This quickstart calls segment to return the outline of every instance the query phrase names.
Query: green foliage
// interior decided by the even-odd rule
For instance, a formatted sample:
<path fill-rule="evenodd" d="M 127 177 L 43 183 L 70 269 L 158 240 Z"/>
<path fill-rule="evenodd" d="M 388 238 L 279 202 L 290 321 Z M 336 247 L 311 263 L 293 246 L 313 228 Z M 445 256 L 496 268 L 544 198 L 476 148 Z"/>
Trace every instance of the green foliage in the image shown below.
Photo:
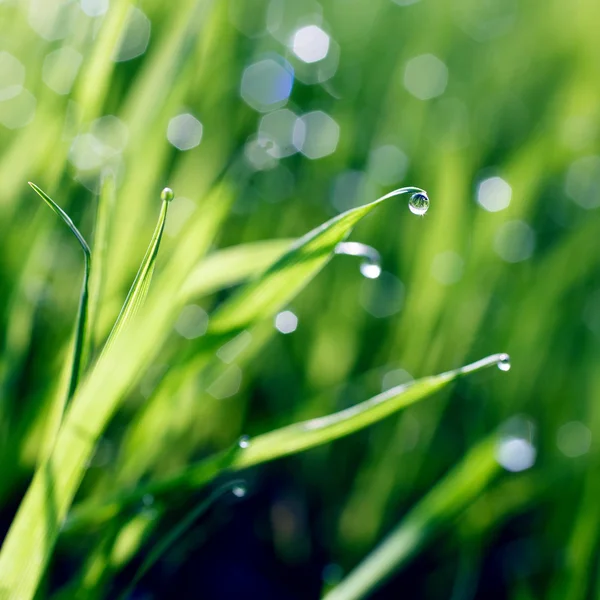
<path fill-rule="evenodd" d="M 134 587 L 143 589 L 151 563 L 185 566 L 196 538 L 243 535 L 226 524 L 239 502 L 214 519 L 203 503 L 236 476 L 257 482 L 250 521 L 269 541 L 252 540 L 246 561 L 251 569 L 256 545 L 267 544 L 273 567 L 296 575 L 292 592 L 322 571 L 329 597 L 364 597 L 377 588 L 395 598 L 399 570 L 424 600 L 488 595 L 500 587 L 507 597 L 588 598 L 598 586 L 594 567 L 600 530 L 595 508 L 598 411 L 599 268 L 597 45 L 598 2 L 528 4 L 517 2 L 457 2 L 239 0 L 166 2 L 117 0 L 100 16 L 102 2 L 0 2 L 0 462 L 0 525 L 9 532 L 0 555 L 0 598 L 117 598 L 147 556 Z M 241 92 L 250 65 L 266 62 L 295 77 L 289 100 L 270 102 L 266 80 Z M 499 468 L 497 440 L 525 440 L 538 450 L 532 470 L 516 474 Z M 292 46 L 296 30 L 311 23 L 330 35 L 326 59 L 304 63 Z M 334 251 L 351 233 L 382 256 L 380 278 L 361 277 L 356 258 Z M 432 204 L 424 219 L 410 214 L 407 195 L 397 202 L 368 202 L 412 181 L 429 190 Z M 509 375 L 477 373 L 448 386 L 474 359 L 505 349 L 514 361 Z M 296 331 L 285 336 L 273 326 L 285 308 L 298 318 Z M 37 181 L 34 189 L 71 230 L 53 220 L 25 183 Z M 177 192 L 171 203 L 157 207 L 157 192 L 168 183 Z M 171 119 L 188 115 L 202 123 L 178 130 Z M 196 126 L 196 147 L 175 147 Z M 277 495 L 269 498 L 263 479 L 276 478 Z M 80 289 L 81 260 L 71 234 L 84 250 L 84 281 Z M 156 499 L 154 510 L 139 510 L 148 493 Z M 501 582 L 487 578 L 503 560 Z M 411 209 L 420 212 L 428 203 L 417 195 Z M 70 580 L 57 590 L 59 572 Z"/>

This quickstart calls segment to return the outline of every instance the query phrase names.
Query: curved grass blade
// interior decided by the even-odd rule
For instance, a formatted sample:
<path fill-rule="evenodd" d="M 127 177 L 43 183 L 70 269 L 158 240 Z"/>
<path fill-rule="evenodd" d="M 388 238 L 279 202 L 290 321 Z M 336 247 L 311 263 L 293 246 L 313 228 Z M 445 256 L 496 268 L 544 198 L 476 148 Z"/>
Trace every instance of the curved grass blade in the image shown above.
<path fill-rule="evenodd" d="M 182 489 L 189 490 L 200 488 L 225 471 L 236 471 L 319 446 L 358 431 L 394 413 L 429 396 L 445 387 L 460 376 L 503 363 L 509 357 L 505 354 L 495 354 L 460 368 L 395 387 L 352 407 L 329 415 L 290 425 L 258 436 L 248 440 L 234 450 L 215 455 L 187 469 L 171 478 L 138 488 L 135 492 L 116 497 L 103 503 L 92 502 L 76 506 L 65 524 L 65 530 L 74 530 L 90 523 L 98 524 L 117 515 L 123 508 L 140 499 L 146 494 L 158 495 Z"/>
<path fill-rule="evenodd" d="M 114 174 L 108 173 L 103 176 L 96 215 L 96 219 L 92 257 L 94 268 L 90 278 L 90 294 L 88 314 L 90 337 L 90 348 L 92 352 L 98 342 L 99 335 L 98 316 L 100 301 L 104 289 L 107 271 L 106 262 L 108 244 L 111 233 L 112 218 L 115 205 L 115 181 Z"/>
<path fill-rule="evenodd" d="M 74 399 L 47 463 L 39 467 L 13 521 L 0 553 L 0 577 L 9 597 L 28 599 L 33 597 L 53 550 L 59 532 L 82 478 L 95 444 L 124 394 L 143 368 L 155 356 L 173 324 L 179 304 L 170 292 L 156 294 L 144 309 L 144 318 L 119 335 L 112 335 L 110 352 L 104 351 Z M 304 287 L 329 260 L 337 243 L 347 237 L 355 224 L 384 200 L 400 194 L 423 192 L 418 188 L 404 188 L 394 191 L 369 204 L 349 210 L 322 225 L 302 238 L 258 280 L 247 285 L 215 314 L 213 331 L 208 336 L 211 345 L 235 335 L 236 329 L 252 322 L 268 318 Z M 196 252 L 189 257 L 178 250 L 164 278 L 168 290 L 179 290 L 191 270 Z M 230 205 L 222 202 L 223 194 L 228 195 L 229 185 L 218 186 L 207 204 L 207 213 L 219 214 Z"/>
<path fill-rule="evenodd" d="M 472 448 L 461 462 L 448 473 L 408 514 L 392 533 L 373 551 L 340 583 L 324 596 L 324 600 L 357 600 L 368 596 L 391 575 L 406 563 L 432 536 L 440 527 L 448 523 L 478 496 L 501 470 L 496 458 L 497 435 L 493 435 Z"/>
<path fill-rule="evenodd" d="M 70 217 L 44 192 L 35 183 L 29 182 L 29 184 L 34 190 L 60 218 L 64 221 L 78 241 L 83 251 L 84 257 L 84 273 L 77 316 L 73 348 L 71 372 L 67 394 L 68 400 L 72 397 L 76 388 L 84 362 L 86 350 L 88 295 L 89 282 L 91 262 L 91 251 L 85 239 L 73 223 Z"/>
<path fill-rule="evenodd" d="M 289 249 L 294 240 L 291 239 L 274 239 L 243 244 L 222 249 L 207 256 L 190 274 L 181 290 L 181 301 L 185 302 L 198 297 L 204 296 L 237 284 L 250 277 L 259 275 L 283 255 L 285 251 Z"/>
<path fill-rule="evenodd" d="M 169 204 L 173 197 L 173 193 L 169 188 L 165 188 L 161 194 L 162 202 L 160 214 L 148 248 L 121 310 L 110 333 L 103 351 L 105 351 L 131 320 L 139 310 L 146 298 L 149 290 L 164 229 Z"/>

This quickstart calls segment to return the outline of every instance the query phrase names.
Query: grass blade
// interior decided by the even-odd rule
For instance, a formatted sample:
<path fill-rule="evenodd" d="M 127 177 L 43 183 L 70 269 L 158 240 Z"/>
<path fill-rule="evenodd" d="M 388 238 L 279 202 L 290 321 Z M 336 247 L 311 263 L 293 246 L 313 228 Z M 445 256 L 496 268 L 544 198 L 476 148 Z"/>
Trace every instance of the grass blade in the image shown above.
<path fill-rule="evenodd" d="M 60 218 L 64 221 L 78 241 L 83 251 L 84 257 L 84 273 L 77 316 L 73 348 L 71 372 L 67 394 L 68 400 L 72 397 L 77 385 L 81 371 L 84 366 L 83 361 L 86 350 L 87 322 L 89 277 L 90 277 L 91 257 L 90 249 L 85 239 L 73 223 L 70 217 L 44 192 L 39 187 L 30 181 L 29 184 L 34 190 Z"/>
<path fill-rule="evenodd" d="M 164 229 L 169 203 L 173 197 L 173 193 L 169 188 L 165 188 L 161 194 L 162 204 L 160 214 L 148 248 L 121 310 L 109 335 L 104 351 L 105 351 L 136 314 L 146 299 L 149 289 Z"/>
<path fill-rule="evenodd" d="M 103 178 L 97 208 L 93 250 L 92 251 L 92 261 L 95 266 L 90 278 L 90 295 L 88 315 L 90 334 L 90 348 L 92 352 L 99 340 L 98 314 L 100 303 L 104 290 L 107 271 L 106 261 L 108 244 L 111 233 L 112 218 L 115 204 L 115 179 L 113 173 L 107 173 Z"/>
<path fill-rule="evenodd" d="M 324 600 L 357 600 L 367 596 L 415 554 L 440 526 L 447 523 L 480 494 L 501 469 L 496 460 L 496 451 L 497 437 L 494 435 L 472 448 L 463 460 L 440 482 L 432 490 L 405 518 L 380 546 L 372 552 L 339 584 L 324 596 Z"/>
<path fill-rule="evenodd" d="M 358 431 L 400 410 L 425 398 L 445 387 L 460 376 L 503 363 L 508 359 L 507 354 L 495 354 L 460 368 L 395 387 L 357 405 L 330 415 L 287 426 L 255 437 L 240 446 L 209 458 L 187 469 L 171 478 L 144 486 L 134 492 L 114 498 L 104 503 L 93 502 L 75 507 L 65 526 L 66 530 L 77 529 L 89 523 L 97 524 L 118 514 L 123 508 L 140 499 L 146 494 L 158 495 L 181 489 L 197 489 L 208 483 L 224 471 L 236 471 L 319 446 Z"/>

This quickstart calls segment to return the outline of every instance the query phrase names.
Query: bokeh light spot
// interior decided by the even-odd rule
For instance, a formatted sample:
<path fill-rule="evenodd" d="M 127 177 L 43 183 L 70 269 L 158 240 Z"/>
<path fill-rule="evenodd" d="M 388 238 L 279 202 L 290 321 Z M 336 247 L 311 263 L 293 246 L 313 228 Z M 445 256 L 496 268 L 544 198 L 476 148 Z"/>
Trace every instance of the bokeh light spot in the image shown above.
<path fill-rule="evenodd" d="M 592 155 L 582 157 L 573 162 L 570 166 L 567 173 L 565 185 L 566 192 L 573 201 L 584 209 L 593 209 L 600 206 L 600 156 Z"/>
<path fill-rule="evenodd" d="M 172 118 L 169 122 L 167 130 L 167 139 L 173 146 L 182 151 L 189 150 L 199 145 L 202 139 L 203 129 L 201 122 L 189 113 L 184 113 Z"/>
<path fill-rule="evenodd" d="M 337 147 L 340 131 L 339 126 L 333 118 L 321 111 L 314 111 L 304 115 L 298 119 L 294 127 L 293 138 L 294 144 L 300 152 L 310 159 L 318 159 L 333 153 Z"/>
<path fill-rule="evenodd" d="M 183 337 L 187 339 L 195 339 L 205 334 L 208 326 L 209 317 L 205 310 L 199 306 L 191 303 L 183 308 L 174 326 L 176 332 Z"/>
<path fill-rule="evenodd" d="M 4 51 L 0 51 L 0 102 L 6 100 L 13 98 L 19 95 L 23 89 L 23 85 L 25 80 L 25 68 L 21 62 L 8 52 Z"/>
<path fill-rule="evenodd" d="M 572 421 L 562 425 L 558 430 L 556 441 L 558 449 L 566 456 L 570 458 L 581 456 L 589 452 L 592 440 L 592 434 L 589 428 L 579 421 Z"/>
<path fill-rule="evenodd" d="M 407 62 L 404 73 L 404 84 L 407 91 L 417 98 L 423 100 L 428 100 L 439 96 L 443 94 L 446 88 L 448 80 L 448 70 L 445 64 L 438 58 L 432 54 L 425 54 L 412 58 Z"/>
<path fill-rule="evenodd" d="M 279 56 L 277 60 L 270 58 L 264 59 L 248 66 L 243 73 L 241 84 L 241 96 L 248 105 L 260 112 L 266 112 L 282 106 L 286 103 L 292 91 L 294 76 L 293 66 Z"/>
<path fill-rule="evenodd" d="M 71 47 L 65 46 L 50 53 L 45 57 L 42 70 L 42 78 L 45 84 L 52 90 L 58 94 L 65 95 L 70 92 L 80 67 L 83 59 L 82 55 Z"/>
<path fill-rule="evenodd" d="M 477 202 L 486 210 L 490 212 L 498 212 L 508 207 L 510 203 L 512 195 L 512 188 L 505 180 L 497 176 L 485 179 L 479 183 L 477 191 Z"/>
<path fill-rule="evenodd" d="M 294 35 L 291 43 L 291 47 L 294 53 L 298 58 L 306 63 L 313 63 L 322 60 L 326 57 L 329 50 L 330 40 L 330 36 L 317 25 L 309 25 L 299 29 Z"/>
<path fill-rule="evenodd" d="M 289 310 L 285 310 L 277 314 L 275 318 L 275 326 L 278 331 L 284 334 L 288 334 L 293 332 L 297 329 L 298 323 L 298 318 L 293 312 Z"/>
<path fill-rule="evenodd" d="M 122 62 L 131 60 L 145 53 L 150 40 L 151 30 L 151 22 L 143 11 L 135 7 L 130 7 L 124 32 L 113 58 L 114 62 Z"/>
<path fill-rule="evenodd" d="M 511 263 L 516 263 L 526 260 L 532 256 L 535 248 L 535 233 L 527 223 L 519 220 L 505 222 L 498 230 L 494 239 L 494 248 L 497 254 L 505 261 Z"/>

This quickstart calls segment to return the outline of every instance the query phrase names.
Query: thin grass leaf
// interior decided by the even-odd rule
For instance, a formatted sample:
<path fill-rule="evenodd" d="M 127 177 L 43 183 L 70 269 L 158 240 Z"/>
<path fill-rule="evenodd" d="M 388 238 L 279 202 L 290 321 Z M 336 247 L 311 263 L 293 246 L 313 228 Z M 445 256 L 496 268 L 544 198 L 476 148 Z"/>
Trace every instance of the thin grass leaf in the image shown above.
<path fill-rule="evenodd" d="M 162 203 L 160 214 L 148 248 L 121 310 L 109 335 L 104 350 L 104 352 L 138 312 L 147 297 L 164 229 L 169 204 L 173 196 L 172 191 L 167 188 L 161 193 Z"/>
<path fill-rule="evenodd" d="M 496 458 L 497 435 L 493 435 L 472 448 L 462 461 L 417 504 L 381 545 L 372 552 L 339 584 L 324 596 L 324 600 L 356 600 L 367 597 L 390 576 L 412 558 L 440 527 L 447 524 L 479 495 L 501 470 Z"/>
<path fill-rule="evenodd" d="M 113 173 L 108 173 L 103 176 L 96 215 L 96 219 L 92 257 L 94 268 L 90 278 L 90 294 L 88 314 L 90 337 L 90 348 L 93 353 L 99 337 L 98 314 L 101 298 L 104 290 L 107 271 L 106 261 L 108 244 L 111 232 L 111 227 L 116 198 L 115 189 L 115 179 Z"/>
<path fill-rule="evenodd" d="M 85 239 L 73 223 L 70 217 L 44 192 L 35 183 L 29 182 L 29 184 L 34 190 L 60 218 L 64 221 L 78 241 L 83 251 L 84 257 L 84 273 L 80 297 L 74 337 L 71 372 L 67 394 L 67 398 L 70 399 L 75 391 L 83 365 L 83 358 L 85 351 L 87 328 L 88 293 L 91 262 L 91 251 Z"/>
<path fill-rule="evenodd" d="M 144 310 L 144 315 L 119 335 L 139 304 L 138 299 L 142 296 L 162 231 L 162 227 L 157 229 L 147 255 L 148 263 L 138 274 L 134 285 L 135 293 L 129 297 L 99 361 L 76 395 L 47 464 L 39 467 L 12 524 L 0 553 L 0 576 L 9 598 L 32 599 L 51 555 L 59 532 L 80 482 L 95 444 L 124 394 L 143 368 L 156 355 L 172 326 L 179 304 L 173 297 L 174 291 L 181 288 L 194 263 L 188 263 L 196 255 L 172 259 L 170 272 L 163 278 L 167 283 Z M 270 317 L 304 287 L 330 259 L 337 244 L 345 238 L 359 220 L 388 198 L 407 193 L 425 193 L 418 188 L 409 187 L 394 191 L 369 204 L 349 210 L 322 225 L 296 242 L 289 251 L 257 280 L 247 285 L 215 314 L 213 331 L 208 335 L 210 348 L 232 337 L 240 327 Z M 205 216 L 224 210 L 223 193 L 227 195 L 229 186 L 220 186 L 207 204 Z M 214 472 L 221 472 L 222 468 L 214 463 L 207 466 Z"/>
<path fill-rule="evenodd" d="M 146 494 L 158 495 L 182 489 L 189 490 L 201 488 L 225 471 L 236 471 L 325 444 L 360 430 L 396 412 L 429 396 L 445 387 L 460 376 L 505 363 L 508 358 L 506 354 L 495 354 L 465 366 L 434 376 L 427 377 L 410 383 L 397 386 L 350 408 L 322 417 L 287 426 L 244 441 L 240 445 L 205 460 L 168 479 L 140 487 L 135 492 L 122 495 L 103 503 L 91 502 L 75 507 L 65 525 L 65 530 L 74 530 L 90 523 L 98 524 L 117 515 L 123 508 L 140 499 Z"/>

